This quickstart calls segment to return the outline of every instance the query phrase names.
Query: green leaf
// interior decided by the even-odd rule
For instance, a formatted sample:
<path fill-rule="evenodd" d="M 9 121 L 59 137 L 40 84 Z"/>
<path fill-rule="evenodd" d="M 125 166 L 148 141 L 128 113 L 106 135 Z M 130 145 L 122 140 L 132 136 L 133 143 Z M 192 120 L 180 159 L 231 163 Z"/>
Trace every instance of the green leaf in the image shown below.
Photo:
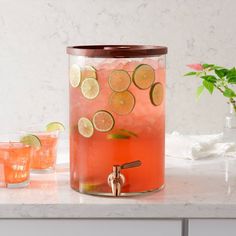
<path fill-rule="evenodd" d="M 232 84 L 236 84 L 236 76 L 231 76 L 233 77 L 228 78 L 228 83 Z"/>
<path fill-rule="evenodd" d="M 213 83 L 206 80 L 203 80 L 203 86 L 208 90 L 210 94 L 212 94 L 214 90 L 214 84 Z"/>
<path fill-rule="evenodd" d="M 204 90 L 204 85 L 202 85 L 198 87 L 197 89 L 196 96 L 198 100 L 200 96 Z"/>
<path fill-rule="evenodd" d="M 236 97 L 236 93 L 231 89 L 230 88 L 226 88 L 223 94 L 225 97 L 231 98 Z"/>
<path fill-rule="evenodd" d="M 214 66 L 214 64 L 202 64 L 203 68 L 206 69 Z"/>
<path fill-rule="evenodd" d="M 201 76 L 201 78 L 209 82 L 215 83 L 217 80 L 217 79 L 215 76 L 211 75 L 204 75 L 206 76 Z"/>
<path fill-rule="evenodd" d="M 215 69 L 215 74 L 220 78 L 222 78 L 227 75 L 228 71 L 227 69 Z"/>
<path fill-rule="evenodd" d="M 183 75 L 185 76 L 191 76 L 196 75 L 197 72 L 189 72 L 185 74 Z"/>
<path fill-rule="evenodd" d="M 236 68 L 235 67 L 231 69 L 230 69 L 227 74 L 227 79 L 231 78 L 232 77 L 236 77 Z"/>
<path fill-rule="evenodd" d="M 234 67 L 230 69 L 229 72 L 230 77 L 232 75 L 236 76 L 236 68 Z"/>
<path fill-rule="evenodd" d="M 207 71 L 211 71 L 217 69 L 225 69 L 222 67 L 217 65 L 211 64 L 203 64 L 203 66 L 202 64 L 203 68 L 209 70 Z"/>
<path fill-rule="evenodd" d="M 200 76 L 204 73 L 201 71 L 197 72 L 196 71 L 196 76 Z"/>

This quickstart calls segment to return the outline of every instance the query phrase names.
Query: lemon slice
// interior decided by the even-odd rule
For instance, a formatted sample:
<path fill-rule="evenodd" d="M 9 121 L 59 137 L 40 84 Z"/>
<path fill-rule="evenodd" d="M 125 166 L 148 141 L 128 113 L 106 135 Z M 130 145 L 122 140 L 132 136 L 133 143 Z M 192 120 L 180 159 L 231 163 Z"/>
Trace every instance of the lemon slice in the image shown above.
<path fill-rule="evenodd" d="M 150 98 L 153 105 L 156 106 L 160 105 L 162 103 L 164 95 L 163 85 L 161 83 L 157 82 L 158 83 L 153 84 L 150 90 Z"/>
<path fill-rule="evenodd" d="M 100 89 L 99 85 L 97 80 L 93 78 L 87 78 L 82 82 L 81 87 L 81 91 L 84 97 L 88 99 L 93 99 L 97 97 L 99 93 Z"/>
<path fill-rule="evenodd" d="M 70 67 L 70 71 L 69 76 L 71 86 L 75 88 L 79 86 L 81 79 L 81 70 L 79 66 L 75 64 L 74 64 Z"/>
<path fill-rule="evenodd" d="M 46 129 L 46 131 L 50 132 L 55 131 L 65 131 L 65 128 L 63 124 L 59 122 L 49 122 L 51 123 L 47 124 Z"/>
<path fill-rule="evenodd" d="M 84 117 L 83 117 L 79 119 L 78 124 L 78 130 L 81 135 L 87 138 L 89 138 L 93 135 L 94 131 L 94 128 L 92 123 L 88 118 Z"/>
<path fill-rule="evenodd" d="M 41 142 L 39 138 L 35 135 L 30 134 L 22 137 L 21 136 L 20 142 L 26 145 L 28 145 L 32 147 L 38 148 L 41 147 Z"/>
<path fill-rule="evenodd" d="M 131 92 L 127 91 L 123 91 L 125 92 L 113 92 L 110 97 L 109 102 L 109 103 L 111 110 L 120 115 L 126 115 L 130 113 L 133 109 L 135 105 L 135 99 L 134 95 Z"/>
<path fill-rule="evenodd" d="M 140 64 L 142 65 L 137 66 L 134 71 L 133 76 L 133 81 L 136 86 L 140 89 L 148 89 L 154 83 L 155 79 L 155 72 L 153 68 L 149 65 L 145 64 Z"/>
<path fill-rule="evenodd" d="M 106 132 L 110 131 L 114 127 L 115 121 L 111 113 L 108 112 L 104 110 L 99 110 L 101 111 L 97 111 L 94 115 L 93 118 L 92 122 L 93 121 L 94 128 L 98 131 L 102 132 Z"/>
<path fill-rule="evenodd" d="M 110 75 L 109 79 L 109 83 L 110 87 L 113 91 L 120 92 L 122 92 L 128 89 L 131 83 L 131 79 L 127 71 L 123 70 L 113 70 Z"/>

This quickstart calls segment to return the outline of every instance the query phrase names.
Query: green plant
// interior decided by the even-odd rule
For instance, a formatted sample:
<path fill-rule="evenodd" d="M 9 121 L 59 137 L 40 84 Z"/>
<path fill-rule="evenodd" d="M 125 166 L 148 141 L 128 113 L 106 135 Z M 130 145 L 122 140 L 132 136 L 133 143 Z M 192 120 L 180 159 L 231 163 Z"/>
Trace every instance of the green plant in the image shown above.
<path fill-rule="evenodd" d="M 235 89 L 236 81 L 236 68 L 234 67 L 230 69 L 220 66 L 212 64 L 192 64 L 190 65 L 186 65 L 190 68 L 194 70 L 189 72 L 184 75 L 187 76 L 194 76 L 197 78 L 201 79 L 202 83 L 197 89 L 197 98 L 199 98 L 202 93 L 205 89 L 211 94 L 213 93 L 215 89 L 219 91 L 222 95 L 228 99 L 228 102 L 232 104 L 234 108 L 235 113 L 236 111 L 236 93 Z"/>

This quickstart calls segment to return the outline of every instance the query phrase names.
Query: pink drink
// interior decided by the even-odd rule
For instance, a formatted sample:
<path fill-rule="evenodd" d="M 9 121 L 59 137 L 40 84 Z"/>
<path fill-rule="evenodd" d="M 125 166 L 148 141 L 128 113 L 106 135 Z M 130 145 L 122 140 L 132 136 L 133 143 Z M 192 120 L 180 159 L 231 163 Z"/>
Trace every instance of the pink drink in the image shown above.
<path fill-rule="evenodd" d="M 4 182 L 7 187 L 22 187 L 28 185 L 30 172 L 30 166 L 31 148 L 21 143 L 15 142 L 1 142 L 0 145 L 0 159 L 1 173 L 2 171 L 1 176 L 2 180 L 0 180 L 0 182 Z"/>
<path fill-rule="evenodd" d="M 36 134 L 38 138 L 39 138 L 41 143 L 41 147 L 39 148 L 34 148 L 32 152 L 31 165 L 31 169 L 36 172 L 49 172 L 54 171 L 56 163 L 57 152 L 58 132 L 37 132 Z"/>

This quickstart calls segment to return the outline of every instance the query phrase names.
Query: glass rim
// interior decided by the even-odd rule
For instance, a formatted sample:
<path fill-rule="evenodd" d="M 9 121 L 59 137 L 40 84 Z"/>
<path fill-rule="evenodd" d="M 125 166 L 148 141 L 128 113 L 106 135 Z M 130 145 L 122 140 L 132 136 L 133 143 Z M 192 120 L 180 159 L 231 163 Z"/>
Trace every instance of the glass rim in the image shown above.
<path fill-rule="evenodd" d="M 15 141 L 10 141 L 11 140 L 7 141 L 0 141 L 0 149 L 5 149 L 3 150 L 8 149 L 11 147 L 16 148 L 20 148 L 18 149 L 23 148 L 31 148 L 31 146 L 27 144 L 25 144 L 19 141 L 13 140 Z"/>

